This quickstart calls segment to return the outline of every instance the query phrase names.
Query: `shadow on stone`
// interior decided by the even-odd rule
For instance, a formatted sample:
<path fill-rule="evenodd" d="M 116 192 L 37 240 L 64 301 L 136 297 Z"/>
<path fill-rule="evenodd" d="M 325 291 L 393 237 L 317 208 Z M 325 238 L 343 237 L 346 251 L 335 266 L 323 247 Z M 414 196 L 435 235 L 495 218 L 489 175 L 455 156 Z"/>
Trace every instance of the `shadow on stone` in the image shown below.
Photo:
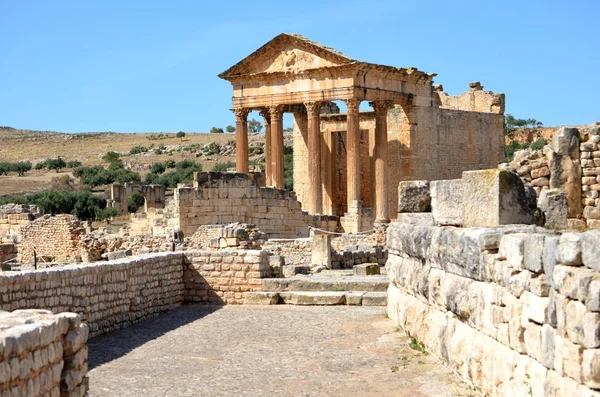
<path fill-rule="evenodd" d="M 144 344 L 180 327 L 202 318 L 222 308 L 222 305 L 205 305 L 192 304 L 179 307 L 159 316 L 140 322 L 126 328 L 98 336 L 88 341 L 89 354 L 88 365 L 90 371 L 95 368 L 103 364 L 110 362 L 123 356 Z"/>

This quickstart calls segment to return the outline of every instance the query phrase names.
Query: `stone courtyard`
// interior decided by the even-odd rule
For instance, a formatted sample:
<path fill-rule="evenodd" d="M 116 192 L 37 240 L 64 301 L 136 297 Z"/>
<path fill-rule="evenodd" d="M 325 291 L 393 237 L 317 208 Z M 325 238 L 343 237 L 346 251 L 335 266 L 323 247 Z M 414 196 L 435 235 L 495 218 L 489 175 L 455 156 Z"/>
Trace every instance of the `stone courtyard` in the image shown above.
<path fill-rule="evenodd" d="M 222 307 L 188 305 L 134 326 L 95 338 L 89 342 L 90 356 L 90 397 L 129 396 L 342 396 L 456 397 L 474 395 L 447 370 L 438 364 L 434 358 L 410 347 L 410 338 L 385 317 L 383 308 L 359 308 L 279 306 L 271 307 Z"/>

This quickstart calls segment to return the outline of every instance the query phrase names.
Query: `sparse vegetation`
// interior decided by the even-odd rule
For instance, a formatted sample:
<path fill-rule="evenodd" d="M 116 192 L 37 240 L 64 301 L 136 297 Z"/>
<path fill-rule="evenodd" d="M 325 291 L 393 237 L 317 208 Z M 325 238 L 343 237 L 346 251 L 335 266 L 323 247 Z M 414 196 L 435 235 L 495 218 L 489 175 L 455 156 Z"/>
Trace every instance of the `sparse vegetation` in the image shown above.
<path fill-rule="evenodd" d="M 108 163 L 112 163 L 117 161 L 120 160 L 121 155 L 113 151 L 110 151 L 106 153 L 102 158 L 103 161 Z"/>
<path fill-rule="evenodd" d="M 285 145 L 284 150 L 284 182 L 285 188 L 289 190 L 293 190 L 293 148 Z"/>
<path fill-rule="evenodd" d="M 176 137 L 181 139 L 183 142 L 183 139 L 186 135 L 187 134 L 183 131 L 179 131 L 176 135 Z"/>
<path fill-rule="evenodd" d="M 230 168 L 234 168 L 236 167 L 236 163 L 233 161 L 227 161 L 229 162 L 218 163 L 213 166 L 212 171 L 217 172 L 225 172 Z"/>
<path fill-rule="evenodd" d="M 130 149 L 128 154 L 131 155 L 135 155 L 145 153 L 149 151 L 150 149 L 151 148 L 140 145 L 136 145 Z"/>
<path fill-rule="evenodd" d="M 252 119 L 248 121 L 248 132 L 253 133 L 258 133 L 262 131 L 263 127 L 262 123 L 254 119 Z"/>
<path fill-rule="evenodd" d="M 187 183 L 192 181 L 193 173 L 202 171 L 201 165 L 189 160 L 184 160 L 175 164 L 175 170 L 161 173 L 150 173 L 146 175 L 144 182 L 147 184 L 155 184 L 173 188 L 177 186 L 178 183 Z"/>
<path fill-rule="evenodd" d="M 236 128 L 234 126 L 230 125 L 228 125 L 225 130 L 227 131 L 225 132 L 232 133 L 236 131 Z"/>
<path fill-rule="evenodd" d="M 409 346 L 414 350 L 426 355 L 427 354 L 428 354 L 423 345 L 416 340 L 415 338 L 411 338 Z"/>
<path fill-rule="evenodd" d="M 135 182 L 140 182 L 141 180 L 139 173 L 126 169 L 123 166 L 120 160 L 111 164 L 107 170 L 103 166 L 85 167 L 78 167 L 73 172 L 74 176 L 80 179 L 80 182 L 93 188 L 99 186 L 110 184 L 116 182 L 120 183 Z"/>
<path fill-rule="evenodd" d="M 90 191 L 76 191 L 76 192 L 64 190 L 46 190 L 39 192 L 18 197 L 0 198 L 0 204 L 16 203 L 19 204 L 32 204 L 40 206 L 44 211 L 44 213 L 53 215 L 62 214 L 71 214 L 75 215 L 82 220 L 92 220 L 97 219 L 97 212 L 106 208 L 106 199 L 102 196 L 92 194 Z"/>
<path fill-rule="evenodd" d="M 142 193 L 136 191 L 131 194 L 128 199 L 128 211 L 129 213 L 133 213 L 137 212 L 138 209 L 144 205 L 145 201 L 145 199 Z"/>
<path fill-rule="evenodd" d="M 512 141 L 507 145 L 505 147 L 505 157 L 504 161 L 509 162 L 514 159 L 514 155 L 517 151 L 531 148 L 535 150 L 541 150 L 548 143 L 544 138 L 540 138 L 532 143 L 526 142 L 521 143 L 517 141 Z"/>
<path fill-rule="evenodd" d="M 224 133 L 224 130 L 222 128 L 212 127 L 210 131 L 210 133 Z"/>
<path fill-rule="evenodd" d="M 27 162 L 19 161 L 21 162 L 12 163 L 4 162 L 0 163 L 0 175 L 8 175 L 12 172 L 16 173 L 18 176 L 22 176 L 28 171 L 32 170 L 32 163 L 28 161 Z"/>

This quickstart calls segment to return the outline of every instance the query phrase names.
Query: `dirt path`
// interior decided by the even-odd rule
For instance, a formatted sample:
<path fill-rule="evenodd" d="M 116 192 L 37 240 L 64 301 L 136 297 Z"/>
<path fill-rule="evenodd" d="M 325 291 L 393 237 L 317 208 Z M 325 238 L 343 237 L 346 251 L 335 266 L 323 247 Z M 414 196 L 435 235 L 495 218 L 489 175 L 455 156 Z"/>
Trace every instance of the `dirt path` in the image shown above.
<path fill-rule="evenodd" d="M 431 357 L 411 348 L 410 339 L 385 317 L 383 308 L 353 307 L 313 307 L 279 306 L 270 307 L 228 306 L 221 308 L 191 305 L 179 308 L 169 313 L 122 330 L 98 337 L 90 341 L 90 396 L 340 396 L 398 396 L 422 397 L 469 396 L 469 391 L 449 371 L 438 364 Z"/>

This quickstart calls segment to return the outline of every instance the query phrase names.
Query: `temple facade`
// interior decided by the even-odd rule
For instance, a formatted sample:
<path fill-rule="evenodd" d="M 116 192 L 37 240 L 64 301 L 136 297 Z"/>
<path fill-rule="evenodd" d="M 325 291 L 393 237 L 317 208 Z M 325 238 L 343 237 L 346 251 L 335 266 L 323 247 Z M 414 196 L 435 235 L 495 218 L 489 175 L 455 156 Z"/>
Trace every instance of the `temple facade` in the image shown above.
<path fill-rule="evenodd" d="M 289 112 L 294 114 L 294 188 L 305 210 L 310 213 L 341 216 L 341 226 L 347 232 L 355 232 L 371 227 L 374 223 L 387 223 L 397 213 L 397 186 L 401 180 L 458 178 L 464 170 L 496 167 L 503 157 L 503 129 L 504 95 L 484 91 L 480 83 L 472 83 L 469 91 L 459 96 L 448 96 L 440 86 L 433 86 L 434 74 L 428 74 L 413 68 L 401 68 L 362 62 L 298 35 L 281 34 L 218 76 L 233 84 L 233 108 L 236 118 L 236 166 L 238 172 L 248 173 L 248 112 L 259 110 L 265 121 L 266 184 L 278 188 L 284 188 L 283 113 Z M 333 101 L 344 101 L 347 111 L 341 114 Z M 359 112 L 360 102 L 368 102 L 373 111 Z"/>

